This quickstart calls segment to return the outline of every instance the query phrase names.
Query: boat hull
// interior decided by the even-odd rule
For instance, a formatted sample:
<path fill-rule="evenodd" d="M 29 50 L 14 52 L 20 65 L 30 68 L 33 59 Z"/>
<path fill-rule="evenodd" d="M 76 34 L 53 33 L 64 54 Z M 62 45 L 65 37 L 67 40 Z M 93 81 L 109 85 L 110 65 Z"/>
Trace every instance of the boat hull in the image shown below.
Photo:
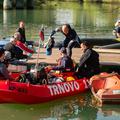
<path fill-rule="evenodd" d="M 106 91 L 103 93 L 101 98 L 103 103 L 111 104 L 115 103 L 113 104 L 117 103 L 115 104 L 120 103 L 120 89 L 112 89 L 107 91 Z"/>
<path fill-rule="evenodd" d="M 50 85 L 34 85 L 27 83 L 12 82 L 8 81 L 0 81 L 0 102 L 3 103 L 17 103 L 30 104 L 34 104 L 49 101 L 60 98 L 68 96 L 72 96 L 73 95 L 78 94 L 87 90 L 88 88 L 87 84 L 86 83 L 86 79 L 79 79 L 81 80 L 76 80 L 67 82 L 57 83 Z"/>

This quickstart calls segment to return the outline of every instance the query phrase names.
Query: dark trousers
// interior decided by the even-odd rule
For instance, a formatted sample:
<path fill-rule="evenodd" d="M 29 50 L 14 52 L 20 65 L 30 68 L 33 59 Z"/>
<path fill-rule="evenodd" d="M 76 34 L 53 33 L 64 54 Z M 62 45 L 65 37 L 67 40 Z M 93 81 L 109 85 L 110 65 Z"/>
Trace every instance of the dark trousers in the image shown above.
<path fill-rule="evenodd" d="M 74 40 L 71 40 L 65 39 L 62 44 L 63 47 L 67 48 L 67 54 L 70 58 L 72 55 L 72 49 L 77 43 L 78 45 L 78 42 Z"/>

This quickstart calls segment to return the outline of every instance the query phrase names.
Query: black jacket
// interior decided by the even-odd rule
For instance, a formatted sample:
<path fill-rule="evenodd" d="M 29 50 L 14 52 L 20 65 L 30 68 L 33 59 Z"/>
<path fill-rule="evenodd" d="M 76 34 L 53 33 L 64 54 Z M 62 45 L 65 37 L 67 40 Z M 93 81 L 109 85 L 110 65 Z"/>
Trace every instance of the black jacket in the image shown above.
<path fill-rule="evenodd" d="M 81 70 L 86 71 L 89 73 L 94 74 L 98 74 L 100 71 L 99 58 L 99 54 L 95 51 L 91 49 L 87 49 L 83 52 L 85 53 L 81 56 L 79 64 L 79 68 L 78 71 L 83 71 Z"/>
<path fill-rule="evenodd" d="M 21 41 L 23 43 L 27 42 L 26 41 L 25 30 L 25 28 L 19 28 L 15 31 L 18 32 L 19 32 L 21 36 L 20 42 Z"/>

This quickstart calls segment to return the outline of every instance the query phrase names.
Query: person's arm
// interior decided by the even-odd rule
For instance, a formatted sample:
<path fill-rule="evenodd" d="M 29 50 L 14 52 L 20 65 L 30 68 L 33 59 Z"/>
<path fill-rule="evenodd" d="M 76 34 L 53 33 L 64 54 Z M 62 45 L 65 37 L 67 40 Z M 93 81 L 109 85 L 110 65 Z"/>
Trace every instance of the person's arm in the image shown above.
<path fill-rule="evenodd" d="M 80 62 L 78 66 L 79 66 L 79 68 L 83 66 L 90 56 L 91 55 L 91 51 L 89 50 L 87 50 L 82 56 L 80 60 Z"/>
<path fill-rule="evenodd" d="M 63 70 L 64 69 L 64 65 L 59 65 L 58 66 L 54 66 L 53 65 L 52 70 Z"/>
<path fill-rule="evenodd" d="M 77 44 L 81 44 L 81 41 L 78 35 L 76 34 L 75 40 L 79 43 Z"/>
<path fill-rule="evenodd" d="M 120 38 L 120 33 L 117 33 L 117 38 Z"/>
<path fill-rule="evenodd" d="M 63 70 L 65 68 L 66 62 L 63 58 L 61 58 L 60 63 L 59 65 L 55 66 L 52 67 L 53 70 Z"/>
<path fill-rule="evenodd" d="M 60 27 L 58 28 L 57 28 L 51 32 L 50 37 L 54 36 L 54 34 L 57 34 L 55 33 L 61 31 L 61 27 Z"/>
<path fill-rule="evenodd" d="M 81 44 L 81 41 L 79 37 L 74 29 L 72 29 L 71 33 L 73 37 L 74 40 L 78 42 L 78 44 Z"/>
<path fill-rule="evenodd" d="M 30 49 L 22 43 L 19 41 L 17 41 L 16 45 L 19 47 L 23 50 L 29 53 L 34 53 L 34 51 Z"/>

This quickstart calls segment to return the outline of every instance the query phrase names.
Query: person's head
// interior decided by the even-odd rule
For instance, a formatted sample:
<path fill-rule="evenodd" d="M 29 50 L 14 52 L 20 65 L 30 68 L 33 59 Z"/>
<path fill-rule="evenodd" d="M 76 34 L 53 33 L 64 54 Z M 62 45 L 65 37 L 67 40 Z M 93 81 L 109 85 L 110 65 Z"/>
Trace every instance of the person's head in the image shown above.
<path fill-rule="evenodd" d="M 2 48 L 0 48 L 0 61 L 3 61 L 5 57 L 5 50 Z"/>
<path fill-rule="evenodd" d="M 24 22 L 22 21 L 19 22 L 19 27 L 22 28 L 26 27 L 25 26 Z"/>
<path fill-rule="evenodd" d="M 62 47 L 60 50 L 60 55 L 66 55 L 67 53 L 67 51 L 65 47 Z"/>
<path fill-rule="evenodd" d="M 14 38 L 17 40 L 20 40 L 21 38 L 21 36 L 19 32 L 15 32 L 14 34 Z"/>
<path fill-rule="evenodd" d="M 81 50 L 83 51 L 89 48 L 92 48 L 92 44 L 91 46 L 90 42 L 86 41 L 83 41 L 80 45 Z"/>
<path fill-rule="evenodd" d="M 120 26 L 120 20 L 117 20 L 116 24 L 115 22 L 115 27 L 116 27 Z"/>
<path fill-rule="evenodd" d="M 17 41 L 18 40 L 13 37 L 11 37 L 10 40 L 11 43 L 15 45 Z"/>
<path fill-rule="evenodd" d="M 62 27 L 62 32 L 66 35 L 70 32 L 68 31 L 72 29 L 71 28 L 69 24 L 64 24 Z"/>

